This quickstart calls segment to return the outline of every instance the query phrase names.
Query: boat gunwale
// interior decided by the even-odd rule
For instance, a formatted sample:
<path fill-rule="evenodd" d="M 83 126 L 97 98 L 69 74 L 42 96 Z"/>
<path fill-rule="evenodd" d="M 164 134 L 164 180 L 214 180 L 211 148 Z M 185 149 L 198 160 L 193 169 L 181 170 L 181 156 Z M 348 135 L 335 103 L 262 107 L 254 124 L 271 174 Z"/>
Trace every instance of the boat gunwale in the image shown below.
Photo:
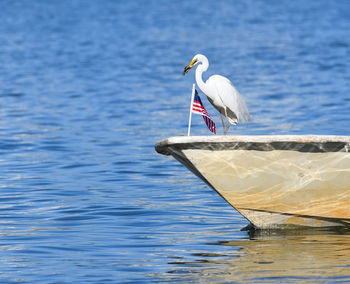
<path fill-rule="evenodd" d="M 254 150 L 261 151 L 284 150 L 315 153 L 336 152 L 350 152 L 350 136 L 322 135 L 248 135 L 228 136 L 218 135 L 216 136 L 173 136 L 156 143 L 155 148 L 158 153 L 165 155 L 172 155 L 168 148 L 171 147 L 175 147 L 180 150 L 190 149 L 219 150 Z"/>

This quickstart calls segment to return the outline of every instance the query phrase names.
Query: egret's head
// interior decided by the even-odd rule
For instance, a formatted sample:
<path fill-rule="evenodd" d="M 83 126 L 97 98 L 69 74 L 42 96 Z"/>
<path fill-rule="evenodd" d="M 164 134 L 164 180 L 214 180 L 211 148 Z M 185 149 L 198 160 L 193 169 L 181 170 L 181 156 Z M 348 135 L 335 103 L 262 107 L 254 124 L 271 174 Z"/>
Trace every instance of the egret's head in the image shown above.
<path fill-rule="evenodd" d="M 183 72 L 182 74 L 184 75 L 193 67 L 199 62 L 199 58 L 198 60 L 197 56 L 198 55 L 194 56 L 190 63 L 185 67 Z"/>

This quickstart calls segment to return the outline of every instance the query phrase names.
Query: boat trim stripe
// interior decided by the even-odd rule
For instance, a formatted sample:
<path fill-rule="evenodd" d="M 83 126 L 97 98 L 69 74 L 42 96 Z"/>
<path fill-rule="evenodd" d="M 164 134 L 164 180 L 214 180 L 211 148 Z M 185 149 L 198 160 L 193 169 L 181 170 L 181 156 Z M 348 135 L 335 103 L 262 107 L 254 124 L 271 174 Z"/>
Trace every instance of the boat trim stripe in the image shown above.
<path fill-rule="evenodd" d="M 215 151 L 238 150 L 270 151 L 279 150 L 294 151 L 310 153 L 342 152 L 349 152 L 349 143 L 343 142 L 316 142 L 312 143 L 308 142 L 295 142 L 287 141 L 285 142 L 279 141 L 277 142 L 262 143 L 256 142 L 202 142 L 180 143 L 175 143 L 159 145 L 156 149 L 159 152 L 163 154 L 170 154 L 168 152 L 170 148 L 178 150 L 208 150 Z"/>

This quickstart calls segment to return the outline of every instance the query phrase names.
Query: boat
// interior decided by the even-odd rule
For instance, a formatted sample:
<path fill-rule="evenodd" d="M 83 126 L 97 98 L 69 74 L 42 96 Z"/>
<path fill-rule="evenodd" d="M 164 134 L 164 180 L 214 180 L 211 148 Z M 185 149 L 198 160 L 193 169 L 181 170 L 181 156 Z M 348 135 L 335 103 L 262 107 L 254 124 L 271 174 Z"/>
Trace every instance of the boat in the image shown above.
<path fill-rule="evenodd" d="M 211 187 L 235 209 L 248 220 L 253 227 L 259 229 L 271 229 L 305 227 L 350 227 L 350 136 L 316 135 L 268 135 L 218 136 L 182 136 L 170 137 L 159 142 L 154 146 L 157 152 L 164 155 L 171 155 Z"/>

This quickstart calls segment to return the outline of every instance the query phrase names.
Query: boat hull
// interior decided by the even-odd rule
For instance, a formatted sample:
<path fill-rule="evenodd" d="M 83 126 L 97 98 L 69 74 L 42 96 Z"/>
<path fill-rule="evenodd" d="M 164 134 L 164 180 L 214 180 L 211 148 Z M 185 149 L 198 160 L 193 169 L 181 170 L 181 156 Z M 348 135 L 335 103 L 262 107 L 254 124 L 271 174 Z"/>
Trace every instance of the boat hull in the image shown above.
<path fill-rule="evenodd" d="M 341 136 L 222 136 L 213 137 L 177 137 L 169 138 L 157 144 L 156 149 L 159 153 L 172 155 L 219 193 L 222 197 L 253 224 L 256 228 L 273 228 L 302 226 L 313 227 L 344 226 L 350 226 L 350 138 Z"/>

